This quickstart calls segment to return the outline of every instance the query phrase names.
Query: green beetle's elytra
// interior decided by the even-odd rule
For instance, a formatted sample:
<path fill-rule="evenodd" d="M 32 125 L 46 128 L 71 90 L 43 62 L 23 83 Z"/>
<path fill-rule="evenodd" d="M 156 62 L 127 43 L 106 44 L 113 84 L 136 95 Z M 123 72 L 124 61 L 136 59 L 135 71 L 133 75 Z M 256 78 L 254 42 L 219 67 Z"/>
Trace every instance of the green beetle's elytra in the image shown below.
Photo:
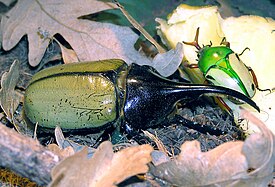
<path fill-rule="evenodd" d="M 214 94 L 232 96 L 248 103 L 259 111 L 259 107 L 253 101 L 243 94 L 233 90 L 219 86 L 183 83 L 169 80 L 161 76 L 151 67 L 134 64 L 128 66 L 124 61 L 115 59 L 92 62 L 85 62 L 55 66 L 41 71 L 34 75 L 25 93 L 24 106 L 25 119 L 32 124 L 38 123 L 39 126 L 50 129 L 59 126 L 64 130 L 81 130 L 85 129 L 96 130 L 116 126 L 115 124 L 119 124 L 122 129 L 145 129 L 159 124 L 164 121 L 169 114 L 173 111 L 175 106 L 178 101 L 189 101 L 195 99 L 204 94 Z"/>

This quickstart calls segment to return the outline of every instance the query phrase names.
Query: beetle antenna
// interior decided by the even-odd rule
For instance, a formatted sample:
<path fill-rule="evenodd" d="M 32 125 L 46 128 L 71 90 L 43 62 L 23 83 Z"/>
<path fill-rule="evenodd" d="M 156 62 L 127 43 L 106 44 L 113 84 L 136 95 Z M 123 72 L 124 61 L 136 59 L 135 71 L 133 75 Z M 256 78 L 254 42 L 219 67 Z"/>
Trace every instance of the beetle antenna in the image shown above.
<path fill-rule="evenodd" d="M 184 44 L 194 46 L 196 47 L 196 49 L 200 50 L 201 48 L 198 43 L 199 30 L 199 26 L 196 31 L 196 33 L 195 38 L 193 42 L 188 42 L 182 41 Z"/>

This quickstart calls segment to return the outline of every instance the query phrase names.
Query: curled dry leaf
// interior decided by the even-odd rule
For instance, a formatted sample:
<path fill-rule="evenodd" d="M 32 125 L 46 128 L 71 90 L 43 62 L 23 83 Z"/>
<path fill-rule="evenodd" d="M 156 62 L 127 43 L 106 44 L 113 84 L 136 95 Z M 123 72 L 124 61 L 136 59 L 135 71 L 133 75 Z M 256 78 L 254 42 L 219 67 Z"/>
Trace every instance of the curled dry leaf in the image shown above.
<path fill-rule="evenodd" d="M 129 177 L 138 174 L 147 172 L 148 168 L 147 165 L 151 160 L 150 154 L 153 149 L 150 145 L 143 145 L 134 147 L 130 147 L 115 153 L 113 151 L 111 142 L 103 142 L 99 147 L 94 156 L 90 159 L 87 158 L 87 150 L 86 148 L 72 156 L 67 158 L 54 168 L 52 172 L 52 177 L 53 181 L 49 186 L 53 187 L 56 186 L 70 186 L 72 187 L 80 185 L 84 187 L 93 186 L 114 186 Z"/>
<path fill-rule="evenodd" d="M 246 180 L 258 186 L 267 186 L 267 182 L 272 180 L 274 176 L 275 156 L 275 141 L 274 135 L 271 131 L 266 128 L 266 125 L 249 111 L 245 110 L 241 110 L 241 117 L 248 119 L 254 124 L 257 124 L 258 129 L 262 133 L 256 133 L 248 137 L 246 140 L 242 150 L 243 154 L 246 156 L 248 165 L 248 167 L 253 170 L 248 175 L 243 175 L 243 180 Z"/>
<path fill-rule="evenodd" d="M 63 133 L 60 127 L 58 125 L 55 129 L 55 138 L 58 146 L 60 150 L 64 150 L 68 148 L 70 149 L 72 148 L 74 152 L 78 152 L 84 149 L 85 147 L 86 146 L 77 143 L 64 137 Z M 87 157 L 90 159 L 96 150 L 95 148 L 89 147 L 88 148 L 88 153 Z"/>
<path fill-rule="evenodd" d="M 160 53 L 155 56 L 151 64 L 151 66 L 155 68 L 162 76 L 167 77 L 173 74 L 177 69 L 181 63 L 184 55 L 183 52 L 183 44 L 178 42 L 175 48 L 176 49 L 172 49 L 165 53 Z"/>
<path fill-rule="evenodd" d="M 64 46 L 57 40 L 54 40 L 59 44 L 61 51 L 63 60 L 65 64 L 73 63 L 75 62 L 79 62 L 79 60 L 77 56 L 77 55 L 73 49 L 69 49 Z"/>
<path fill-rule="evenodd" d="M 246 166 L 245 159 L 243 155 L 241 155 L 241 148 L 244 142 L 229 142 L 222 145 L 215 149 L 205 153 L 201 152 L 200 145 L 199 141 L 191 141 L 189 142 L 185 142 L 181 147 L 181 153 L 175 160 L 165 163 L 159 165 L 154 168 L 153 173 L 155 176 L 163 179 L 175 185 L 180 186 L 199 186 L 218 183 L 220 181 L 226 180 L 233 174 L 242 171 L 246 170 Z"/>
<path fill-rule="evenodd" d="M 1 30 L 3 37 L 3 47 L 5 50 L 9 50 L 15 46 L 24 35 L 28 35 L 29 47 L 29 61 L 32 66 L 36 66 L 40 61 L 45 51 L 55 34 L 59 33 L 71 46 L 80 61 L 91 61 L 112 58 L 119 58 L 124 60 L 129 63 L 136 61 L 149 61 L 144 57 L 142 56 L 135 50 L 134 45 L 138 37 L 130 28 L 106 23 L 101 23 L 78 18 L 82 16 L 113 8 L 114 4 L 95 0 L 82 0 L 78 1 L 68 0 L 61 0 L 57 1 L 51 0 L 47 1 L 31 0 L 21 0 L 4 16 L 2 17 L 1 24 Z"/>
<path fill-rule="evenodd" d="M 20 100 L 19 96 L 15 90 L 15 87 L 19 79 L 19 68 L 20 64 L 18 60 L 15 60 L 11 66 L 9 72 L 6 72 L 2 75 L 1 80 L 0 99 L 0 104 L 3 110 L 9 119 L 10 120 L 12 120 L 13 114 L 16 109 L 17 108 L 20 101 Z"/>
<path fill-rule="evenodd" d="M 227 142 L 208 152 L 201 152 L 199 141 L 193 141 L 187 142 L 182 145 L 180 155 L 174 160 L 152 167 L 152 171 L 155 176 L 163 179 L 177 186 L 205 186 L 210 185 L 233 186 L 267 186 L 273 177 L 273 169 L 275 161 L 274 144 L 274 136 L 272 133 L 261 121 L 257 120 L 257 123 L 261 132 L 253 134 L 243 142 L 239 141 L 235 142 Z"/>

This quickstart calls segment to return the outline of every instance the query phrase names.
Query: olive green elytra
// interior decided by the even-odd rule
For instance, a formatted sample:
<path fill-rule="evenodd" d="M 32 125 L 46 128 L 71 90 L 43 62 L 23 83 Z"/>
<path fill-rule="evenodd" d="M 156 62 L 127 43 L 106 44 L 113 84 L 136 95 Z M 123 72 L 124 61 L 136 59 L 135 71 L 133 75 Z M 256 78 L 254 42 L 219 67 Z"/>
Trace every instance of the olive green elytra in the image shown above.
<path fill-rule="evenodd" d="M 113 60 L 108 60 L 92 62 L 86 62 L 63 65 L 45 69 L 33 76 L 32 80 L 26 91 L 24 105 L 24 112 L 28 119 L 33 124 L 37 122 L 40 126 L 48 128 L 53 128 L 57 125 L 65 129 L 99 128 L 110 122 L 113 122 L 118 116 L 117 111 L 118 103 L 117 99 L 116 78 L 111 79 L 117 75 L 118 70 L 126 64 L 121 60 L 111 59 Z"/>

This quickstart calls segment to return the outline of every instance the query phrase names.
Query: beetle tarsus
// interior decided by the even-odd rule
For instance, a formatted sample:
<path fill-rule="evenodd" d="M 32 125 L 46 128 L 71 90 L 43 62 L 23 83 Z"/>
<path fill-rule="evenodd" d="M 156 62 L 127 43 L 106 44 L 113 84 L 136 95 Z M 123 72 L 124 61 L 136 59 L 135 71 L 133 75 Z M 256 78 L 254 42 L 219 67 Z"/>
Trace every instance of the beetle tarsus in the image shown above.
<path fill-rule="evenodd" d="M 226 41 L 226 37 L 223 37 L 222 41 L 221 41 L 220 45 L 224 45 L 229 48 L 230 48 L 230 42 Z"/>
<path fill-rule="evenodd" d="M 270 93 L 274 92 L 272 90 L 274 89 L 268 89 L 270 88 L 264 89 L 259 88 L 258 81 L 256 75 L 254 71 L 251 67 L 247 66 L 248 70 L 251 74 L 253 79 L 254 84 L 255 82 L 256 89 L 262 92 L 267 91 L 271 92 Z"/>
<path fill-rule="evenodd" d="M 262 89 L 258 87 L 257 86 L 257 90 L 261 91 L 262 92 L 268 91 L 269 93 L 269 94 L 273 92 L 274 92 L 275 88 L 271 89 Z"/>
<path fill-rule="evenodd" d="M 238 55 L 241 56 L 246 50 L 250 50 L 251 49 L 247 47 Z"/>

